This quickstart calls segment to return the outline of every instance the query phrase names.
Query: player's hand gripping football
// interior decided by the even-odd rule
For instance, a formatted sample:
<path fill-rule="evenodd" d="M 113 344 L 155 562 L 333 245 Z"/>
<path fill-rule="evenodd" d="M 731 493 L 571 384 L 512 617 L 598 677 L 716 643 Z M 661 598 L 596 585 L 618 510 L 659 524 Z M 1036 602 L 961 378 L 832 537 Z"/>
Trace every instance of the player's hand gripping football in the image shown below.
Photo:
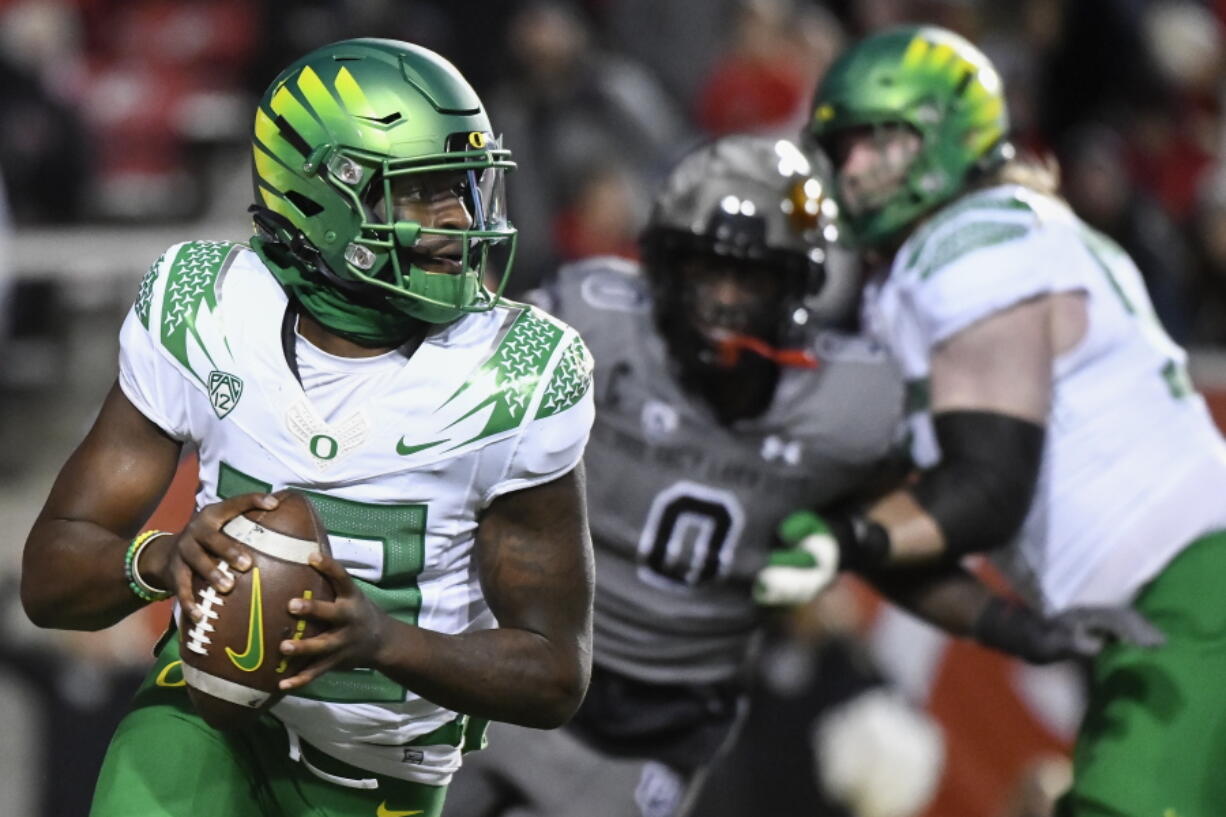
<path fill-rule="evenodd" d="M 282 641 L 280 647 L 282 654 L 308 659 L 309 663 L 297 674 L 280 681 L 281 690 L 292 690 L 303 686 L 327 672 L 336 669 L 375 666 L 378 649 L 388 641 L 386 628 L 391 619 L 364 594 L 341 564 L 331 557 L 313 553 L 309 563 L 327 578 L 337 593 L 334 602 L 297 598 L 289 602 L 289 613 L 316 621 L 325 628 L 324 632 L 312 638 Z"/>
<path fill-rule="evenodd" d="M 781 547 L 772 550 L 764 567 L 757 573 L 753 587 L 753 598 L 759 604 L 769 606 L 797 605 L 807 603 L 832 582 L 837 574 L 839 563 L 839 546 L 828 525 L 816 514 L 806 511 L 798 511 L 787 516 L 778 526 L 777 533 Z"/>
<path fill-rule="evenodd" d="M 192 574 L 199 574 L 220 593 L 229 593 L 235 581 L 217 567 L 221 560 L 243 573 L 251 567 L 251 559 L 244 546 L 222 532 L 222 527 L 233 518 L 252 510 L 272 510 L 280 504 L 276 498 L 267 493 L 248 493 L 235 496 L 200 508 L 177 537 L 165 537 L 171 542 L 168 547 L 156 548 L 158 542 L 151 543 L 144 560 L 147 574 L 175 595 L 192 620 L 199 620 L 200 614 L 193 597 Z"/>

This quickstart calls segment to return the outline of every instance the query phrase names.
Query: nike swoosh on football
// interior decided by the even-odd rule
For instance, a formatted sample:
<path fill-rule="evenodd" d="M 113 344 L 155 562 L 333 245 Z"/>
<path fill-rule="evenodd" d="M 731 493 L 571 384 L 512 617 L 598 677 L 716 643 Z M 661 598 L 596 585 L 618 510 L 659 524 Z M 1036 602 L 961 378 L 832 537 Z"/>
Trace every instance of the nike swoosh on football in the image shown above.
<path fill-rule="evenodd" d="M 407 456 L 432 447 L 442 444 L 446 440 L 439 440 L 419 445 L 406 445 L 403 437 L 397 442 L 396 449 L 398 455 Z"/>
<path fill-rule="evenodd" d="M 391 811 L 387 806 L 386 801 L 382 801 L 376 810 L 376 817 L 412 817 L 412 815 L 418 815 L 423 813 L 423 810 Z"/>
<path fill-rule="evenodd" d="M 248 639 L 246 647 L 242 653 L 238 653 L 229 647 L 225 650 L 232 663 L 241 670 L 252 673 L 262 665 L 264 655 L 262 629 L 262 599 L 259 568 L 253 568 L 251 601 L 249 611 Z"/>

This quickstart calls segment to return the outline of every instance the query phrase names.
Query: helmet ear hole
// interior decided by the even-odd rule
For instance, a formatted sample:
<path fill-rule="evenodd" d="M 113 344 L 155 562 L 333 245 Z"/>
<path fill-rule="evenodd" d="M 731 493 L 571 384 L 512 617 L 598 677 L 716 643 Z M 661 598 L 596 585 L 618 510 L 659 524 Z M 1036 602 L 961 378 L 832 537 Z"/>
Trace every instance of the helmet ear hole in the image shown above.
<path fill-rule="evenodd" d="M 295 206 L 295 208 L 306 217 L 312 217 L 323 211 L 323 207 L 312 199 L 296 191 L 286 191 L 285 197 Z"/>

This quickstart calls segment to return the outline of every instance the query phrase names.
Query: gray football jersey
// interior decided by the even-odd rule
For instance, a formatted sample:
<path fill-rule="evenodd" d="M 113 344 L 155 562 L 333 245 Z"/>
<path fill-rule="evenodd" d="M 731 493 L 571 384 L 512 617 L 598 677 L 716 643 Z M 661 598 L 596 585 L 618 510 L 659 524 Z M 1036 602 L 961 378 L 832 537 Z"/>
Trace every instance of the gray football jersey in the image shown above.
<path fill-rule="evenodd" d="M 820 366 L 815 370 L 785 369 L 771 407 L 760 417 L 721 427 L 704 403 L 683 391 L 670 373 L 665 346 L 654 326 L 646 283 L 634 263 L 600 257 L 563 268 L 548 291 L 540 293 L 543 306 L 578 330 L 595 359 L 596 419 L 585 455 L 590 523 L 596 551 L 595 661 L 627 676 L 658 683 L 709 683 L 733 678 L 743 663 L 762 614 L 750 597 L 751 583 L 773 544 L 776 523 L 794 509 L 819 507 L 852 495 L 896 448 L 902 418 L 903 392 L 900 377 L 883 350 L 867 340 L 825 333 L 813 341 Z"/>

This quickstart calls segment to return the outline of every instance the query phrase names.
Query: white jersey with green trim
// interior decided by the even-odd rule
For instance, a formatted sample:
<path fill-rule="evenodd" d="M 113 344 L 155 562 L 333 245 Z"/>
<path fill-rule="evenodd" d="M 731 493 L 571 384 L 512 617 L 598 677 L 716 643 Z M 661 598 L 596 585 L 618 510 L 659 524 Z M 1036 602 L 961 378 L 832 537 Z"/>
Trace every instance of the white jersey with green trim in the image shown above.
<path fill-rule="evenodd" d="M 150 270 L 121 332 L 119 386 L 135 406 L 170 436 L 197 446 L 201 465 L 197 507 L 243 492 L 297 488 L 311 495 L 329 531 L 332 552 L 374 602 L 398 619 L 449 635 L 497 626 L 479 587 L 472 553 L 478 514 L 500 494 L 547 482 L 571 470 L 581 458 L 593 420 L 590 355 L 574 330 L 533 307 L 508 303 L 487 312 L 470 314 L 433 332 L 398 369 L 379 365 L 377 378 L 362 385 L 360 402 L 319 412 L 289 366 L 281 337 L 288 298 L 256 254 L 244 245 L 221 242 L 192 242 L 171 247 Z M 273 714 L 312 745 L 358 767 L 432 785 L 445 784 L 458 765 L 467 718 L 427 701 L 372 670 L 332 672 L 274 706 Z"/>
<path fill-rule="evenodd" d="M 1053 390 L 1043 462 L 1036 496 L 1017 541 L 998 556 L 1021 590 L 1050 611 L 1077 604 L 1123 604 L 1195 537 L 1226 526 L 1226 449 L 1205 405 L 1186 377 L 1185 353 L 1158 324 L 1138 269 L 1119 246 L 1078 219 L 1062 201 L 1012 184 L 975 192 L 944 208 L 912 235 L 899 250 L 888 275 L 869 284 L 865 304 L 866 328 L 894 351 L 908 381 L 914 459 L 923 468 L 939 460 L 927 399 L 930 358 L 936 346 L 975 322 L 1025 300 L 1048 293 L 1079 292 L 1087 296 L 1088 328 L 1082 341 L 1055 361 Z"/>

